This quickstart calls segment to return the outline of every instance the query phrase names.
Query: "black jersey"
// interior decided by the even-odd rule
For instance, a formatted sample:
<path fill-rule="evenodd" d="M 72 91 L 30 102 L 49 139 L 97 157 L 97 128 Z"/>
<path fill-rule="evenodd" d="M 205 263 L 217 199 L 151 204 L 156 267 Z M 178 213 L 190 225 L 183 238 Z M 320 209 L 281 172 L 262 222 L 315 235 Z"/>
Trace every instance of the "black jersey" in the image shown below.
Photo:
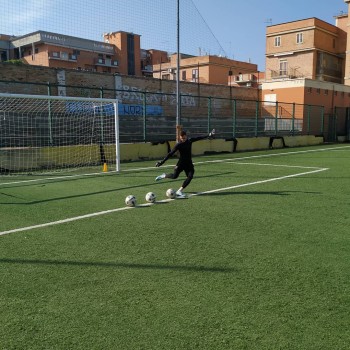
<path fill-rule="evenodd" d="M 208 135 L 204 135 L 206 136 L 202 136 L 191 138 L 187 138 L 187 140 L 183 142 L 177 142 L 175 146 L 174 147 L 163 160 L 164 163 L 169 157 L 170 157 L 175 154 L 178 150 L 180 155 L 178 163 L 185 164 L 192 164 L 192 143 L 201 140 L 208 138 Z"/>

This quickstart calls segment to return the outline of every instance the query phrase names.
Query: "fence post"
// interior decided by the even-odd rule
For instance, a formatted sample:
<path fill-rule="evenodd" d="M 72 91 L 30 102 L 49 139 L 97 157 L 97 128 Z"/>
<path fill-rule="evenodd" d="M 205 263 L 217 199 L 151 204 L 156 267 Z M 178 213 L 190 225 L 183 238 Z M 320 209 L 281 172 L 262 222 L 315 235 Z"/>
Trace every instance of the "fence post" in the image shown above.
<path fill-rule="evenodd" d="M 348 106 L 346 109 L 346 136 L 347 136 L 346 140 L 349 141 L 350 141 L 350 109 Z"/>
<path fill-rule="evenodd" d="M 49 143 L 52 147 L 53 145 L 53 140 L 52 123 L 51 105 L 51 101 L 49 99 L 48 102 L 48 120 L 49 138 Z M 51 96 L 51 86 L 50 82 L 47 82 L 48 90 L 48 95 Z"/>
<path fill-rule="evenodd" d="M 312 106 L 308 105 L 307 108 L 307 135 L 310 135 L 310 107 Z"/>
<path fill-rule="evenodd" d="M 146 115 L 147 117 L 146 110 L 147 107 L 146 102 L 146 92 L 141 93 L 143 94 L 143 141 L 146 142 L 147 140 L 147 134 L 146 129 L 147 125 L 146 120 Z"/>
<path fill-rule="evenodd" d="M 292 108 L 292 136 L 294 136 L 295 132 L 295 103 L 293 103 Z"/>
<path fill-rule="evenodd" d="M 337 124 L 338 126 L 337 119 L 338 119 L 337 116 L 337 108 L 335 105 L 334 110 L 334 141 L 337 142 L 337 133 L 338 135 Z"/>
<path fill-rule="evenodd" d="M 275 136 L 277 136 L 278 132 L 278 106 L 279 108 L 278 103 L 278 101 L 276 101 L 275 117 Z"/>
<path fill-rule="evenodd" d="M 323 136 L 324 132 L 324 125 L 325 121 L 324 118 L 325 120 L 324 115 L 324 108 L 325 107 L 321 106 L 321 133 Z"/>
<path fill-rule="evenodd" d="M 237 137 L 236 136 L 236 112 L 237 108 L 236 104 L 236 100 L 235 99 L 230 102 L 232 102 L 232 106 L 233 120 L 233 138 Z"/>
<path fill-rule="evenodd" d="M 101 135 L 100 144 L 103 145 L 104 145 L 104 125 L 103 114 L 103 110 L 101 107 L 100 117 L 100 121 Z M 104 97 L 104 93 L 102 85 L 99 90 L 100 90 L 100 98 L 102 98 Z"/>
<path fill-rule="evenodd" d="M 259 101 L 256 101 L 255 119 L 255 137 L 258 137 L 258 121 L 259 105 Z"/>
<path fill-rule="evenodd" d="M 207 133 L 211 132 L 210 131 L 211 121 L 211 99 L 213 98 L 209 97 L 208 98 L 208 112 L 207 127 Z"/>

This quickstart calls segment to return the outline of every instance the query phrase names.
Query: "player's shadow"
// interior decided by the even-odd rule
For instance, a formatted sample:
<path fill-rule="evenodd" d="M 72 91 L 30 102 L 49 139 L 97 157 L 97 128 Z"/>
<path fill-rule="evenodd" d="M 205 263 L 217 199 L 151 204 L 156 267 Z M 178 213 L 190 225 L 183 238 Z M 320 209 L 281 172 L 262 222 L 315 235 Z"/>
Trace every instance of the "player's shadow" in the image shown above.
<path fill-rule="evenodd" d="M 173 265 L 151 264 L 132 263 L 114 262 L 93 262 L 58 260 L 49 260 L 27 259 L 5 258 L 1 258 L 0 263 L 15 264 L 42 265 L 65 266 L 93 267 L 112 268 L 119 269 L 123 268 L 128 269 L 135 269 L 166 270 L 174 271 L 197 272 L 222 273 L 228 273 L 237 272 L 237 269 L 233 268 L 223 267 L 211 267 L 200 265 Z"/>

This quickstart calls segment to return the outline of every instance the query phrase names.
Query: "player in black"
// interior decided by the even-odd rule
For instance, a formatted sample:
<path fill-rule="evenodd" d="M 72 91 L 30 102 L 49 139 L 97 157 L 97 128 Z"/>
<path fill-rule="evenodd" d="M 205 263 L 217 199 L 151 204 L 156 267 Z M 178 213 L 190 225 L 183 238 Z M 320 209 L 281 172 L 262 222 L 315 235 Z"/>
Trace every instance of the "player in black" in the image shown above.
<path fill-rule="evenodd" d="M 173 179 L 177 179 L 181 172 L 185 170 L 186 178 L 181 187 L 177 190 L 176 195 L 177 198 L 185 198 L 186 196 L 182 191 L 188 186 L 192 179 L 195 171 L 194 166 L 192 160 L 192 143 L 201 140 L 214 137 L 215 133 L 215 129 L 213 129 L 212 132 L 207 135 L 198 137 L 188 138 L 185 131 L 181 131 L 179 137 L 179 142 L 177 142 L 173 149 L 168 153 L 164 159 L 156 163 L 156 167 L 163 165 L 175 152 L 179 151 L 180 155 L 179 159 L 174 169 L 174 172 L 169 174 L 164 173 L 156 177 L 156 182 L 165 178 Z"/>

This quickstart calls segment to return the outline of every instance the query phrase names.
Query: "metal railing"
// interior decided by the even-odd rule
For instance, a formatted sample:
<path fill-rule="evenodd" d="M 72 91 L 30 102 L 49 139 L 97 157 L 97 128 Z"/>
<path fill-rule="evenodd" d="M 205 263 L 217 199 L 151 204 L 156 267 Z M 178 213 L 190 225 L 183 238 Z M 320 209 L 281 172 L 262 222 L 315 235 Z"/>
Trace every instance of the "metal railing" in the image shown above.
<path fill-rule="evenodd" d="M 198 96 L 181 94 L 181 110 L 180 124 L 193 136 L 210 132 L 215 127 L 220 138 L 231 139 L 246 137 L 299 135 L 323 135 L 326 141 L 335 141 L 337 135 L 346 135 L 348 131 L 348 110 L 335 108 L 333 115 L 325 115 L 324 108 L 320 106 L 291 103 L 259 101 L 255 100 L 229 99 L 210 96 Z M 63 91 L 66 96 L 118 98 L 119 107 L 120 141 L 125 143 L 132 142 L 159 142 L 175 139 L 176 121 L 176 94 L 170 94 L 154 92 L 124 90 L 79 86 L 0 81 L 0 91 L 8 93 L 22 93 L 34 95 L 59 95 Z M 0 129 L 0 147 L 4 142 L 4 135 Z M 45 115 L 41 122 L 45 123 Z"/>

